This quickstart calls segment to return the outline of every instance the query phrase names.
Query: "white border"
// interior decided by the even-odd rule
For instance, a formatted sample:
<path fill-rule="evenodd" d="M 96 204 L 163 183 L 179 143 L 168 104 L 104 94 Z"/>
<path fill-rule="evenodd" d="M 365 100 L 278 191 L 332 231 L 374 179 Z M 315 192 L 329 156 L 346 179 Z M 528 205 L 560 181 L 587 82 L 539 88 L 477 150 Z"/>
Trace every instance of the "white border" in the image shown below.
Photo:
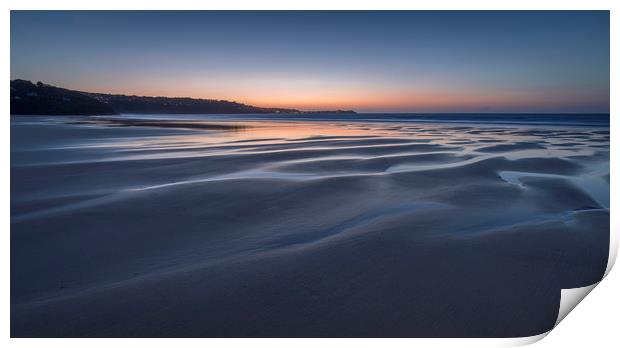
<path fill-rule="evenodd" d="M 24 0 L 17 2 L 3 1 L 2 44 L 6 49 L 2 57 L 5 70 L 5 98 L 1 98 L 5 117 L 1 130 L 2 162 L 2 201 L 3 251 L 2 256 L 4 273 L 2 291 L 2 304 L 1 329 L 9 344 L 36 348 L 44 344 L 48 347 L 107 347 L 111 344 L 144 344 L 155 348 L 176 344 L 192 347 L 202 347 L 206 344 L 222 347 L 238 347 L 250 344 L 256 347 L 275 348 L 292 346 L 314 348 L 319 345 L 329 344 L 350 345 L 362 348 L 383 345 L 394 347 L 409 347 L 413 345 L 440 347 L 464 346 L 481 347 L 528 344 L 539 340 L 547 334 L 521 339 L 251 339 L 88 339 L 9 339 L 10 313 L 9 278 L 10 266 L 10 196 L 10 166 L 9 151 L 10 147 L 9 106 L 8 102 L 10 73 L 9 51 L 10 47 L 10 10 L 113 9 L 137 10 L 154 9 L 244 9 L 248 10 L 285 9 L 312 9 L 405 10 L 479 10 L 483 9 L 508 10 L 611 10 L 611 96 L 615 95 L 619 71 L 613 62 L 620 62 L 618 47 L 620 40 L 620 1 L 606 0 L 522 0 L 518 1 L 466 0 L 441 0 L 428 1 L 384 0 L 378 1 L 356 0 L 287 0 L 232 0 L 213 2 L 194 0 L 177 0 L 157 3 L 149 0 L 108 0 L 104 2 L 69 0 L 46 1 L 42 0 Z M 620 279 L 614 271 L 592 291 L 596 294 L 587 298 L 574 310 L 575 314 L 569 316 L 538 346 L 559 347 L 618 341 L 616 335 L 619 304 Z M 615 206 L 618 191 L 614 185 L 617 179 L 613 176 L 619 166 L 615 151 L 617 122 L 613 120 L 618 110 L 618 103 L 611 97 L 611 168 L 612 172 L 611 206 Z M 606 274 L 610 271 L 617 254 L 618 246 L 618 218 L 611 213 L 611 236 L 610 261 Z"/>
<path fill-rule="evenodd" d="M 8 9 L 51 10 L 70 10 L 87 9 L 98 10 L 102 9 L 145 10 L 165 9 L 174 10 L 195 10 L 199 9 L 212 10 L 371 10 L 532 10 L 606 10 L 614 8 L 614 0 L 506 0 L 502 1 L 482 0 L 470 0 L 466 1 L 454 0 L 437 0 L 433 1 L 411 0 L 384 0 L 380 1 L 366 0 L 299 0 L 295 1 L 281 0 L 264 0 L 260 1 L 248 0 L 209 1 L 191 0 L 179 0 L 164 2 L 155 2 L 147 0 L 110 0 L 100 3 L 75 0 L 58 0 L 53 2 L 42 0 L 23 0 L 9 5 Z"/>

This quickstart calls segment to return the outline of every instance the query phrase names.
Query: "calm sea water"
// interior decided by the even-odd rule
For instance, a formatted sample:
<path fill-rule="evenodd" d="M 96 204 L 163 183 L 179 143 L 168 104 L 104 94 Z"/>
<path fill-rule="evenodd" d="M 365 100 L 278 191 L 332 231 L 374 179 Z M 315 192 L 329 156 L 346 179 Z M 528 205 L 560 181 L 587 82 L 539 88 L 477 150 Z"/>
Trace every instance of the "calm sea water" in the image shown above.
<path fill-rule="evenodd" d="M 359 114 L 247 114 L 223 115 L 123 115 L 137 118 L 160 119 L 196 119 L 201 120 L 206 119 L 267 120 L 304 120 L 327 121 L 341 121 L 388 122 L 458 123 L 477 124 L 529 125 L 594 126 L 608 127 L 610 123 L 610 114 L 496 114 L 486 113 L 482 114 L 462 113 L 429 114 L 419 113 L 361 113 Z"/>

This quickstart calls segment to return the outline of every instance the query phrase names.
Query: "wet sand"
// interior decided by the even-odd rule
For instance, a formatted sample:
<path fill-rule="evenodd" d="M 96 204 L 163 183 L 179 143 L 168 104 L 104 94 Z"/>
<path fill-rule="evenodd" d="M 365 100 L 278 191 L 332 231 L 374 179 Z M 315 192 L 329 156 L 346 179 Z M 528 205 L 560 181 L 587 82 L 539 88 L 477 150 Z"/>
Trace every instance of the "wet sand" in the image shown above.
<path fill-rule="evenodd" d="M 212 124 L 204 122 L 192 121 L 153 120 L 134 119 L 112 118 L 97 117 L 97 118 L 84 119 L 66 122 L 66 124 L 77 125 L 81 124 L 86 125 L 95 125 L 117 127 L 151 127 L 170 128 L 193 129 L 222 130 L 238 130 L 245 127 L 241 125 L 219 124 Z"/>
<path fill-rule="evenodd" d="M 51 120 L 13 117 L 11 135 L 11 335 L 15 337 L 445 337 L 512 337 L 536 335 L 552 328 L 558 314 L 560 289 L 589 285 L 601 279 L 607 263 L 609 236 L 609 132 L 605 129 L 578 127 L 429 124 L 384 122 L 156 121 Z"/>

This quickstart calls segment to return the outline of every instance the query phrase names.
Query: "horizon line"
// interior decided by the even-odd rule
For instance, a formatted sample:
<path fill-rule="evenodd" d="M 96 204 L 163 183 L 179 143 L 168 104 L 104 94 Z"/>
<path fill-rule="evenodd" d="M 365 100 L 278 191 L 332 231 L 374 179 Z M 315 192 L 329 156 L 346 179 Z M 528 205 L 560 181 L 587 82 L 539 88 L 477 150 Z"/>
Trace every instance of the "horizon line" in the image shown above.
<path fill-rule="evenodd" d="M 39 83 L 47 86 L 79 92 L 94 94 L 102 94 L 122 96 L 152 98 L 189 99 L 197 100 L 220 101 L 230 102 L 244 105 L 266 109 L 287 109 L 296 111 L 312 113 L 315 112 L 345 111 L 351 111 L 357 114 L 415 114 L 426 115 L 449 114 L 488 114 L 525 115 L 529 114 L 562 115 L 610 115 L 611 111 L 603 112 L 587 111 L 589 112 L 561 111 L 555 111 L 551 112 L 543 111 L 526 111 L 522 112 L 506 111 L 437 111 L 433 112 L 423 111 L 376 111 L 366 112 L 344 107 L 340 107 L 329 109 L 302 109 L 289 106 L 285 107 L 262 106 L 234 100 L 203 97 L 179 96 L 155 95 L 150 95 L 126 93 L 116 93 L 92 91 L 72 89 L 47 83 L 39 80 L 35 82 L 31 80 L 20 78 L 11 78 L 11 82 L 16 80 L 27 81 L 35 85 Z"/>

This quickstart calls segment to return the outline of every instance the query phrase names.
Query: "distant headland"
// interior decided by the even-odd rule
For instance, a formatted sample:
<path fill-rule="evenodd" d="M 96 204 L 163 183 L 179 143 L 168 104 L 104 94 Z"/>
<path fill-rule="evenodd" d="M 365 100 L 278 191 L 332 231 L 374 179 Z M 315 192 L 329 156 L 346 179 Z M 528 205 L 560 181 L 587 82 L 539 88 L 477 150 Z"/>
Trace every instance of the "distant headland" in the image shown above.
<path fill-rule="evenodd" d="M 185 97 L 154 97 L 112 94 L 93 93 L 66 89 L 38 82 L 36 84 L 26 80 L 16 79 L 10 82 L 10 100 L 11 115 L 114 115 L 126 113 L 137 114 L 279 114 L 356 114 L 356 111 L 348 110 L 305 111 L 295 109 L 279 108 L 264 108 L 226 100 L 200 99 Z"/>

